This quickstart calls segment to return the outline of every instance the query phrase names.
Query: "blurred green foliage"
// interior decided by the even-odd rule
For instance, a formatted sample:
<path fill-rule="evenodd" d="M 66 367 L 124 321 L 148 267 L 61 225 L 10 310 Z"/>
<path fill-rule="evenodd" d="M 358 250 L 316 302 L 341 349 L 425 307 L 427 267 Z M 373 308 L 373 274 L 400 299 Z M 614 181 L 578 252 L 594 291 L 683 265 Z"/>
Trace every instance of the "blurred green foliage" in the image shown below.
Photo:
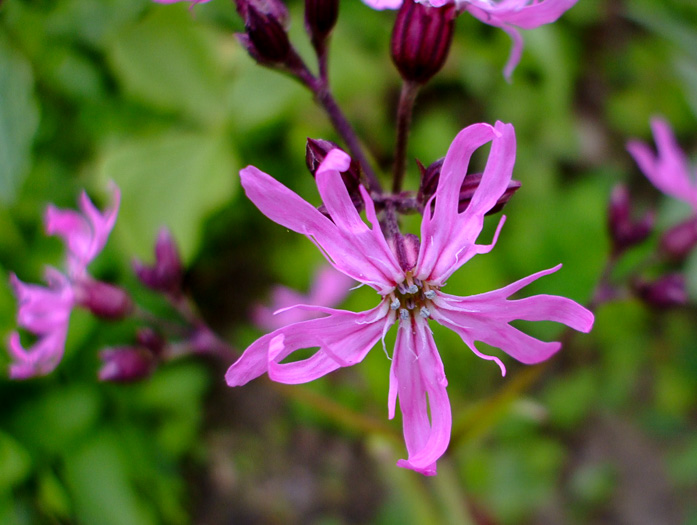
<path fill-rule="evenodd" d="M 377 347 L 361 365 L 295 390 L 275 391 L 262 379 L 249 394 L 222 388 L 224 366 L 190 360 L 162 367 L 149 381 L 125 387 L 96 383 L 99 349 L 128 342 L 133 327 L 101 323 L 80 312 L 73 313 L 65 358 L 53 376 L 21 383 L 0 379 L 0 522 L 4 524 L 57 523 L 105 524 L 200 523 L 484 523 L 599 523 L 609 516 L 623 523 L 628 461 L 644 464 L 658 490 L 665 485 L 674 516 L 697 524 L 697 338 L 694 308 L 659 313 L 629 299 L 600 308 L 593 334 L 574 338 L 534 383 L 517 382 L 530 369 L 506 359 L 510 375 L 502 380 L 496 367 L 473 356 L 454 333 L 433 326 L 450 384 L 456 435 L 435 481 L 393 466 L 404 453 L 399 421 L 386 422 L 388 361 Z M 124 192 L 119 219 L 106 251 L 92 267 L 98 277 L 136 285 L 127 268 L 132 256 L 149 259 L 158 228 L 171 228 L 188 265 L 187 283 L 207 319 L 242 349 L 259 335 L 246 316 L 276 282 L 306 290 L 321 257 L 312 244 L 263 218 L 238 190 L 237 169 L 253 163 L 316 204 L 316 189 L 303 164 L 306 137 L 340 140 L 309 94 L 288 78 L 256 66 L 233 37 L 243 27 L 229 2 L 214 1 L 189 11 L 185 5 L 158 6 L 146 0 L 10 0 L 0 5 L 0 327 L 4 335 L 14 328 L 15 305 L 7 280 L 10 271 L 29 283 L 39 281 L 44 264 L 61 265 L 60 242 L 44 237 L 40 217 L 47 202 L 70 208 L 83 187 L 102 203 L 107 182 L 114 179 Z M 697 8 L 690 0 L 583 0 L 554 24 L 526 32 L 524 56 L 509 85 L 501 74 L 511 43 L 505 33 L 462 15 L 446 68 L 422 92 L 416 107 L 409 155 L 427 164 L 444 155 L 455 133 L 472 122 L 503 120 L 515 124 L 519 148 L 514 176 L 523 186 L 506 208 L 507 221 L 495 251 L 476 258 L 450 279 L 448 291 L 463 295 L 497 288 L 525 275 L 563 262 L 563 269 L 530 285 L 525 293 L 554 293 L 587 302 L 607 257 L 605 205 L 611 186 L 626 180 L 647 206 L 660 202 L 660 224 L 670 224 L 678 207 L 649 187 L 623 148 L 628 137 L 649 138 L 649 117 L 664 114 L 688 152 L 697 152 Z M 334 93 L 382 172 L 389 172 L 399 80 L 387 53 L 393 13 L 372 11 L 356 0 L 344 0 L 332 43 L 330 70 Z M 312 52 L 302 27 L 302 1 L 290 1 L 292 38 L 309 61 Z M 354 291 L 345 307 L 364 310 L 378 302 L 374 292 Z M 561 333 L 557 326 L 525 324 L 530 334 L 551 339 Z M 693 303 L 697 298 L 697 255 L 687 263 Z M 622 458 L 613 445 L 618 440 L 647 454 Z M 636 489 L 629 503 L 642 510 L 654 497 Z M 410 162 L 407 187 L 416 189 L 418 170 Z M 490 240 L 497 220 L 493 217 L 482 236 Z"/>

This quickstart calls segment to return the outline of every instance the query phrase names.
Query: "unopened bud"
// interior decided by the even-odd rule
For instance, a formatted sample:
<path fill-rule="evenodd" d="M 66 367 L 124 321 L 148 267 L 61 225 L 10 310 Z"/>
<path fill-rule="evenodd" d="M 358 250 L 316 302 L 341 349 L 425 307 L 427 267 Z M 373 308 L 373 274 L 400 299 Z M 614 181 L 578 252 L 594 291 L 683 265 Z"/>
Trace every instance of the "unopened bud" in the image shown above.
<path fill-rule="evenodd" d="M 74 287 L 77 304 L 87 309 L 94 315 L 103 319 L 112 320 L 121 320 L 132 312 L 133 304 L 129 294 L 123 289 L 114 285 L 99 281 L 89 280 L 78 282 Z"/>
<path fill-rule="evenodd" d="M 151 353 L 147 349 L 136 347 L 119 347 L 105 349 L 100 352 L 100 358 L 103 364 L 98 374 L 100 381 L 121 382 L 130 382 L 142 379 L 149 376 L 154 369 L 156 361 Z"/>
<path fill-rule="evenodd" d="M 466 176 L 461 187 L 459 199 L 458 212 L 462 213 L 469 205 L 481 182 L 482 177 L 482 173 L 473 173 Z M 510 180 L 506 189 L 499 198 L 496 203 L 485 215 L 493 214 L 499 212 L 507 203 L 516 191 L 521 187 L 521 182 L 514 180 Z"/>
<path fill-rule="evenodd" d="M 288 11 L 281 11 L 282 3 L 268 0 L 264 2 L 259 0 L 247 2 L 237 2 L 238 10 L 245 20 L 245 34 L 237 37 L 253 58 L 262 64 L 276 64 L 285 62 L 290 55 L 291 47 L 287 32 L 284 26 L 284 20 L 281 15 Z"/>
<path fill-rule="evenodd" d="M 181 285 L 183 273 L 183 267 L 177 246 L 169 231 L 164 228 L 159 231 L 154 250 L 155 256 L 155 263 L 150 266 L 146 265 L 139 261 L 133 261 L 133 268 L 139 280 L 147 287 L 153 290 L 177 295 L 181 290 Z"/>
<path fill-rule="evenodd" d="M 305 0 L 305 26 L 307 31 L 311 38 L 312 42 L 316 49 L 321 49 L 324 43 L 337 21 L 339 9 L 339 0 Z"/>
<path fill-rule="evenodd" d="M 608 226 L 615 252 L 620 253 L 642 242 L 652 233 L 655 221 L 655 215 L 651 212 L 646 213 L 642 218 L 637 221 L 632 221 L 632 205 L 628 189 L 623 185 L 618 185 L 612 190 L 608 208 Z"/>
<path fill-rule="evenodd" d="M 420 3 L 413 0 L 404 0 L 397 14 L 391 42 L 391 52 L 393 61 L 404 79 L 421 84 L 425 83 L 442 68 L 447 58 L 451 46 L 456 12 L 454 3 L 449 3 L 441 7 L 433 7 L 425 3 Z"/>
<path fill-rule="evenodd" d="M 660 249 L 662 253 L 672 260 L 677 261 L 681 261 L 685 259 L 697 245 L 697 217 L 693 217 L 673 227 L 664 233 L 660 241 Z"/>
<path fill-rule="evenodd" d="M 652 282 L 640 281 L 633 283 L 633 287 L 638 296 L 645 302 L 651 306 L 659 308 L 667 308 L 685 305 L 688 301 L 688 296 L 685 277 L 681 274 L 673 273 L 664 276 Z"/>
<path fill-rule="evenodd" d="M 329 151 L 338 147 L 334 142 L 321 139 L 314 139 L 308 138 L 306 146 L 306 164 L 310 172 L 314 177 L 317 170 Z M 342 179 L 351 197 L 352 202 L 359 212 L 363 209 L 364 203 L 359 190 L 360 180 L 360 169 L 359 164 L 355 160 L 351 159 L 349 169 L 341 174 Z"/>
<path fill-rule="evenodd" d="M 426 169 L 419 163 L 422 175 L 421 178 L 421 183 L 417 199 L 422 208 L 426 206 L 429 200 L 436 192 L 444 159 L 439 159 L 432 164 Z M 458 212 L 461 213 L 467 209 L 482 180 L 482 173 L 469 173 L 464 179 L 460 189 L 458 208 Z M 499 212 L 507 203 L 517 190 L 521 187 L 521 182 L 514 180 L 510 180 L 506 189 L 499 198 L 496 203 L 485 215 L 490 215 Z"/>

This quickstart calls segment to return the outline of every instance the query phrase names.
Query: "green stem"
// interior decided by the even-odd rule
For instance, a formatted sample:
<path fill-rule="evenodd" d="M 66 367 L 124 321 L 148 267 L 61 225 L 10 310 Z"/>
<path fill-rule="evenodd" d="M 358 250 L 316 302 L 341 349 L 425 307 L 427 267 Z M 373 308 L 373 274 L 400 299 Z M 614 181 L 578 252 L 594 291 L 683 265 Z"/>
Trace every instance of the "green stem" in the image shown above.
<path fill-rule="evenodd" d="M 419 90 L 420 85 L 414 82 L 405 81 L 402 87 L 398 106 L 396 128 L 397 135 L 395 149 L 395 158 L 393 172 L 393 183 L 392 190 L 394 194 L 398 194 L 401 190 L 406 168 L 406 159 L 408 139 L 410 128 L 414 104 Z"/>

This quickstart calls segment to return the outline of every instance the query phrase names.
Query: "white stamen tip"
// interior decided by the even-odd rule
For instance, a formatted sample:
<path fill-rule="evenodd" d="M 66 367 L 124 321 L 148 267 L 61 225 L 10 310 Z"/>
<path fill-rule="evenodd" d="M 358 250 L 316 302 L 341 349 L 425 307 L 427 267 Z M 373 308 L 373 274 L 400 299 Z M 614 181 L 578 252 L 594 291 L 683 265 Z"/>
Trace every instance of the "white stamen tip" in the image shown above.
<path fill-rule="evenodd" d="M 436 298 L 436 291 L 434 290 L 429 290 L 425 292 L 424 291 L 424 295 L 427 299 L 432 300 Z"/>
<path fill-rule="evenodd" d="M 408 320 L 409 318 L 409 311 L 405 309 L 401 309 L 400 312 L 400 319 L 404 321 Z"/>
<path fill-rule="evenodd" d="M 398 298 L 396 298 L 391 302 L 390 307 L 392 310 L 396 310 L 400 308 L 401 304 Z"/>
<path fill-rule="evenodd" d="M 418 292 L 418 286 L 414 284 L 411 284 L 407 290 L 407 292 L 410 294 L 414 294 Z"/>
<path fill-rule="evenodd" d="M 424 318 L 426 319 L 430 317 L 430 312 L 428 308 L 424 306 L 420 310 L 420 315 Z"/>

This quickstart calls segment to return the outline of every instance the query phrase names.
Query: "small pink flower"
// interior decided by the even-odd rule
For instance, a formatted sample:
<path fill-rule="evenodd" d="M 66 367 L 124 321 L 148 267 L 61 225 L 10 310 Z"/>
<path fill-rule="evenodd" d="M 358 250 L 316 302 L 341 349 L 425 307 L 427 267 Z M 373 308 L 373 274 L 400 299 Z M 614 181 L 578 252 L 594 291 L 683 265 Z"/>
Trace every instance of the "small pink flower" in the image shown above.
<path fill-rule="evenodd" d="M 522 37 L 518 29 L 533 29 L 543 25 L 555 22 L 561 15 L 574 6 L 577 0 L 422 0 L 421 3 L 427 3 L 437 8 L 450 3 L 454 3 L 460 11 L 466 11 L 485 24 L 501 28 L 510 36 L 513 42 L 513 48 L 504 69 L 504 76 L 509 80 L 522 55 L 523 43 Z M 402 4 L 402 0 L 362 0 L 368 5 L 376 9 L 398 9 Z"/>
<path fill-rule="evenodd" d="M 18 332 L 12 332 L 9 339 L 9 351 L 14 361 L 10 366 L 10 377 L 17 379 L 24 379 L 38 375 L 48 374 L 56 367 L 63 355 L 70 314 L 74 303 L 74 296 L 68 279 L 55 269 L 49 268 L 46 272 L 47 287 L 23 283 L 12 273 L 10 277 L 10 282 L 18 301 L 17 324 L 37 336 L 36 342 L 27 350 L 22 346 Z"/>
<path fill-rule="evenodd" d="M 377 291 L 381 300 L 374 309 L 358 313 L 321 306 L 297 307 L 326 317 L 293 323 L 257 339 L 227 371 L 226 380 L 229 386 L 240 386 L 265 373 L 274 381 L 291 384 L 311 381 L 339 368 L 357 364 L 382 339 L 393 324 L 398 323 L 398 333 L 391 364 L 388 403 L 389 418 L 394 417 L 398 397 L 409 458 L 397 464 L 431 476 L 436 473 L 436 461 L 448 447 L 452 421 L 444 369 L 429 326 L 431 319 L 455 331 L 476 355 L 496 362 L 505 374 L 504 364 L 497 357 L 485 355 L 474 346 L 477 340 L 499 348 L 525 364 L 540 363 L 559 350 L 561 343 L 539 341 L 510 325 L 511 320 L 556 321 L 583 332 L 591 330 L 593 314 L 567 297 L 543 295 L 511 300 L 511 296 L 536 279 L 557 270 L 560 266 L 534 274 L 499 290 L 468 297 L 451 296 L 440 291 L 451 274 L 475 255 L 491 251 L 503 222 L 502 218 L 492 245 L 474 244 L 483 227 L 484 216 L 508 188 L 515 159 L 515 137 L 512 125 L 498 122 L 495 126 L 476 124 L 463 129 L 455 138 L 445 158 L 435 193 L 425 208 L 420 243 L 415 236 L 398 234 L 388 241 L 380 228 L 373 200 L 361 185 L 369 227 L 361 218 L 340 176 L 349 166 L 350 158 L 339 150 L 332 150 L 316 172 L 316 182 L 329 218 L 267 174 L 250 165 L 239 173 L 248 198 L 268 217 L 287 228 L 309 236 L 336 269 Z M 472 153 L 489 142 L 492 148 L 479 185 L 467 208 L 459 212 L 459 194 Z M 309 348 L 319 348 L 310 358 L 283 363 L 292 352 Z"/>
<path fill-rule="evenodd" d="M 252 312 L 252 318 L 255 325 L 264 330 L 273 330 L 294 323 L 318 317 L 315 313 L 296 306 L 309 305 L 316 305 L 328 307 L 333 307 L 339 304 L 348 294 L 355 281 L 330 266 L 325 266 L 318 271 L 307 295 L 302 294 L 290 288 L 283 286 L 277 286 L 272 291 L 270 306 L 257 305 Z"/>
<path fill-rule="evenodd" d="M 18 301 L 17 324 L 37 337 L 36 341 L 27 350 L 22 346 L 18 332 L 11 333 L 8 347 L 14 362 L 10 365 L 10 377 L 18 379 L 24 379 L 39 375 L 45 375 L 53 371 L 63 356 L 70 314 L 76 304 L 96 302 L 92 292 L 98 287 L 111 286 L 93 280 L 86 272 L 87 266 L 103 248 L 116 219 L 120 194 L 118 188 L 111 186 L 114 205 L 103 213 L 99 212 L 83 191 L 80 200 L 81 214 L 72 210 L 60 210 L 50 204 L 45 215 L 45 226 L 48 233 L 60 236 L 64 241 L 68 250 L 67 257 L 68 276 L 52 268 L 46 270 L 47 287 L 23 283 L 12 273 L 10 281 Z M 123 306 L 130 308 L 130 303 Z"/>
<path fill-rule="evenodd" d="M 651 120 L 651 125 L 657 149 L 657 154 L 645 143 L 634 140 L 627 143 L 627 149 L 633 157 L 641 170 L 657 189 L 670 196 L 688 203 L 697 213 L 697 175 L 691 168 L 686 156 L 679 146 L 669 125 L 664 119 L 656 117 Z"/>
<path fill-rule="evenodd" d="M 62 238 L 68 250 L 67 261 L 68 272 L 71 278 L 79 278 L 85 274 L 87 266 L 102 250 L 116 221 L 120 199 L 120 190 L 112 183 L 111 188 L 113 204 L 102 213 L 94 205 L 83 190 L 79 200 L 80 213 L 74 210 L 65 210 L 59 209 L 52 205 L 48 206 L 45 216 L 45 224 L 46 232 L 50 235 L 56 235 Z"/>

